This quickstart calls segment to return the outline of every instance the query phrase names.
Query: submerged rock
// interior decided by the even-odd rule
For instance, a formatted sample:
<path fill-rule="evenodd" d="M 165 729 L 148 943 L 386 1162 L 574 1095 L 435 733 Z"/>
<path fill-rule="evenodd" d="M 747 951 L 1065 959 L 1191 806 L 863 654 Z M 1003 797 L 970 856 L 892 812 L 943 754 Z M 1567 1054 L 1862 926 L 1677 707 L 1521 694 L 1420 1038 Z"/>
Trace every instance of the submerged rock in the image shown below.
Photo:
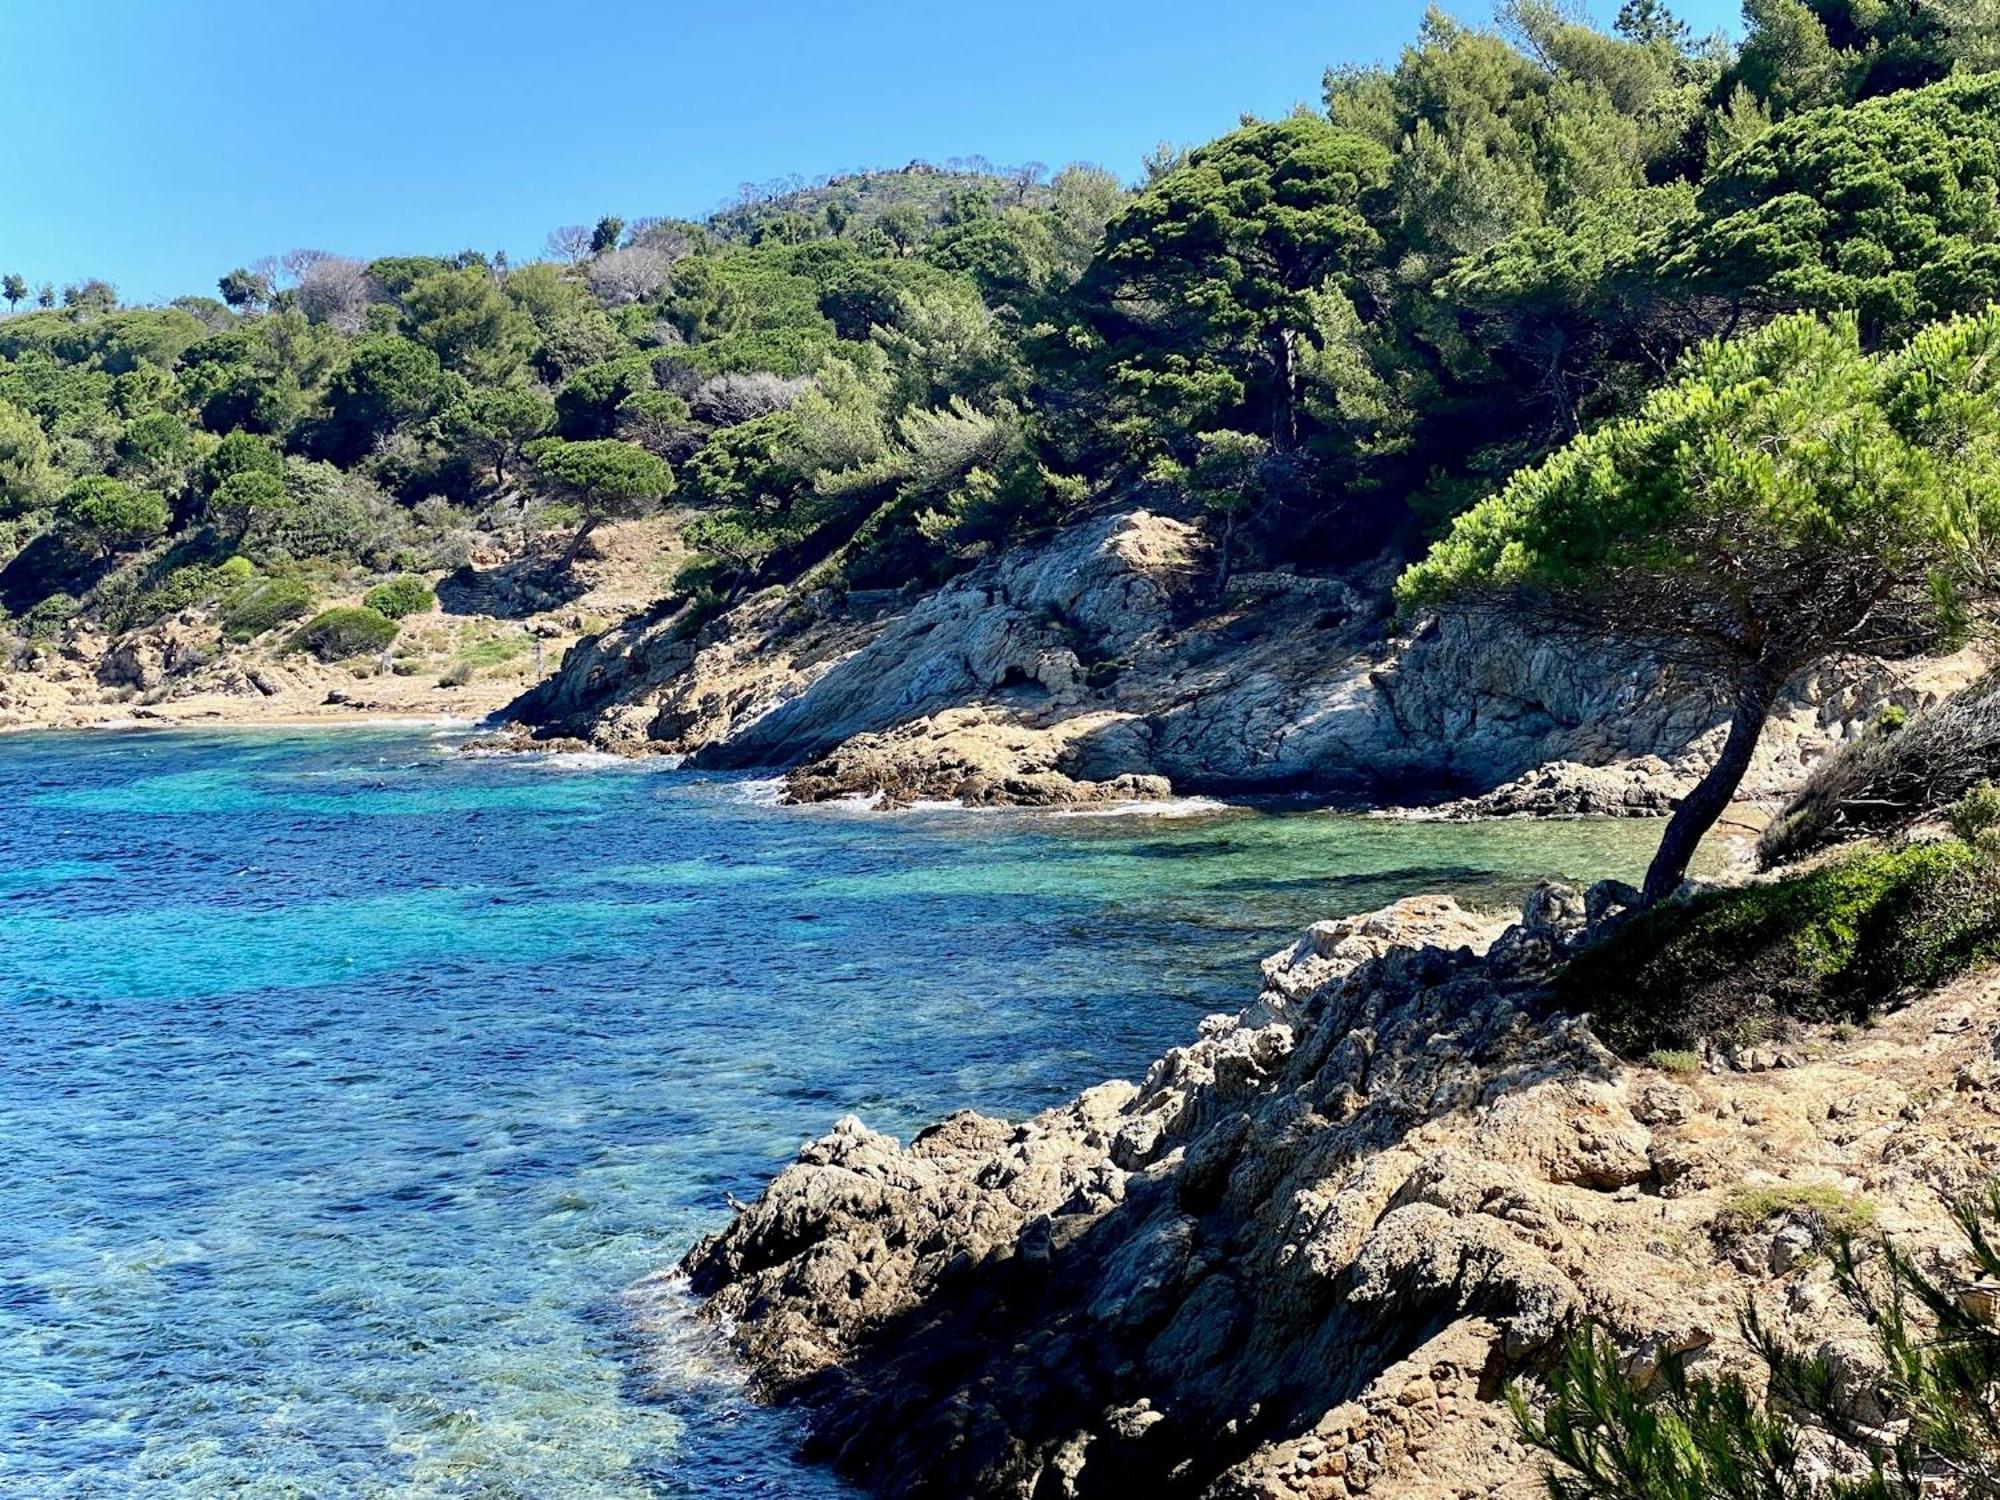
<path fill-rule="evenodd" d="M 1582 1317 L 1597 1318 L 1637 1362 L 1687 1353 L 1696 1367 L 1749 1363 L 1736 1331 L 1741 1299 L 1754 1294 L 1771 1322 L 1817 1346 L 1858 1333 L 1825 1285 L 1825 1261 L 1774 1224 L 1749 1259 L 1710 1232 L 1745 1184 L 1833 1184 L 1866 1200 L 1906 1245 L 1953 1238 L 1945 1201 L 1979 1180 L 2000 1156 L 2000 1096 L 1954 1083 L 1995 1050 L 1994 985 L 1985 980 L 1919 1003 L 1843 1049 L 1780 1074 L 1712 1073 L 1679 1080 L 1619 1062 L 1580 1019 L 1548 1008 L 1546 978 L 1620 896 L 1548 887 L 1511 923 L 1430 896 L 1318 926 L 1264 965 L 1262 994 L 1240 1017 L 1212 1017 L 1135 1083 L 1108 1083 L 1023 1123 L 959 1113 L 903 1145 L 850 1117 L 803 1150 L 757 1201 L 685 1258 L 687 1280 L 748 1362 L 759 1391 L 811 1409 L 808 1449 L 891 1497 L 1012 1500 L 1154 1494 L 1237 1500 L 1319 1497 L 1531 1497 L 1543 1491 L 1501 1398 L 1505 1380 L 1531 1374 Z M 1939 1029 L 1937 1015 L 1977 1015 L 1971 1027 Z"/>

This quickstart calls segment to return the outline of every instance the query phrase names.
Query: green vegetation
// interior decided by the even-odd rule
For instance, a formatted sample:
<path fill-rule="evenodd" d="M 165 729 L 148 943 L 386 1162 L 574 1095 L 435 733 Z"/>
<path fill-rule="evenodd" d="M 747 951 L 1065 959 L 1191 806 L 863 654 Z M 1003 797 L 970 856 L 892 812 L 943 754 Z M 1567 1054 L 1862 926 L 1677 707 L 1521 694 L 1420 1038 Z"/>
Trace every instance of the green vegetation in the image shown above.
<path fill-rule="evenodd" d="M 325 663 L 383 650 L 396 638 L 400 628 L 397 622 L 369 607 L 338 607 L 324 611 L 306 623 L 291 638 L 290 649 L 307 651 Z"/>
<path fill-rule="evenodd" d="M 1767 1187 L 1746 1187 L 1731 1194 L 1713 1222 L 1716 1235 L 1726 1238 L 1753 1233 L 1776 1220 L 1801 1219 L 1809 1221 L 1818 1240 L 1854 1239 L 1875 1229 L 1876 1210 L 1873 1204 L 1864 1198 L 1827 1186 L 1785 1184 Z"/>
<path fill-rule="evenodd" d="M 1638 451 L 1598 431 L 1636 412 L 1684 353 L 1801 308 L 1841 314 L 1852 367 L 2000 294 L 1992 184 L 2000 172 L 1996 29 L 1973 13 L 1819 0 L 1754 0 L 1741 46 L 1695 37 L 1659 3 L 1633 4 L 1603 33 L 1545 0 L 1507 0 L 1490 31 L 1433 12 L 1393 65 L 1328 73 L 1322 109 L 1247 123 L 1212 143 L 1153 156 L 1136 190 L 1096 167 L 998 169 L 978 160 L 770 185 L 699 222 L 611 214 L 551 234 L 547 258 L 520 265 L 470 252 L 353 259 L 310 249 L 225 270 L 213 296 L 135 308 L 87 277 L 36 297 L 25 274 L 0 281 L 0 504 L 17 559 L 3 585 L 7 608 L 112 619 L 169 550 L 194 565 L 239 552 L 266 569 L 304 563 L 361 588 L 411 554 L 443 569 L 464 560 L 451 526 L 569 533 L 547 562 L 566 567 L 596 526 L 676 500 L 689 510 L 683 600 L 708 611 L 774 581 L 863 588 L 933 582 L 1097 502 L 1139 501 L 1201 521 L 1215 539 L 1214 595 L 1244 566 L 1340 566 L 1404 546 L 1586 433 L 1599 457 Z M 1709 424 L 1716 441 L 1805 420 L 1781 404 Z"/>
<path fill-rule="evenodd" d="M 228 597 L 221 610 L 220 623 L 225 640 L 240 643 L 247 642 L 282 624 L 301 618 L 310 611 L 313 601 L 312 590 L 300 580 L 273 576 L 245 583 Z"/>
<path fill-rule="evenodd" d="M 1986 852 L 1953 840 L 1858 852 L 1803 874 L 1654 906 L 1577 957 L 1557 983 L 1564 1002 L 1591 1013 L 1598 1035 L 1627 1056 L 1761 1041 L 1797 1021 L 1862 1021 L 1904 993 L 1948 980 L 1973 964 L 2000 955 L 2000 871 Z"/>
<path fill-rule="evenodd" d="M 401 575 L 369 589 L 363 600 L 364 606 L 392 620 L 399 620 L 409 615 L 427 612 L 436 605 L 436 595 L 423 579 L 410 575 Z"/>
<path fill-rule="evenodd" d="M 2000 520 L 1992 498 L 2000 478 L 1999 309 L 1933 326 L 1893 353 L 1865 354 L 1854 317 L 1787 316 L 1744 338 L 1705 344 L 1630 417 L 1598 426 L 1466 513 L 1397 587 L 1404 605 L 1465 601 L 1522 612 L 1559 631 L 1624 639 L 1712 676 L 1734 704 L 1730 733 L 1716 765 L 1676 809 L 1645 883 L 1651 901 L 1679 887 L 1699 841 L 1735 794 L 1778 694 L 1797 671 L 1841 649 L 1905 649 L 1937 642 L 1962 621 L 1962 597 L 1981 583 L 1992 559 L 1980 542 Z"/>
<path fill-rule="evenodd" d="M 1878 1263 L 1863 1256 L 1857 1241 L 1873 1224 L 1867 1206 L 1807 1192 L 1776 1190 L 1759 1220 L 1805 1212 L 1832 1243 L 1839 1289 L 1872 1328 L 1885 1374 L 1879 1394 L 1888 1419 L 1862 1422 L 1829 1356 L 1792 1349 L 1745 1308 L 1743 1331 L 1768 1368 L 1771 1403 L 1760 1407 L 1740 1375 L 1692 1376 L 1680 1355 L 1665 1356 L 1651 1381 L 1636 1373 L 1608 1337 L 1587 1326 L 1569 1341 L 1549 1380 L 1540 1410 L 1518 1386 L 1509 1393 L 1524 1440 L 1554 1461 L 1546 1483 L 1553 1500 L 1918 1500 L 1941 1495 L 1987 1500 L 2000 1495 L 2000 1428 L 1992 1393 L 2000 1382 L 2000 1333 L 1990 1297 L 1966 1297 L 1963 1287 L 2000 1280 L 1995 1224 L 2000 1220 L 2000 1188 L 1957 1210 L 1969 1262 L 1949 1280 L 1925 1272 L 1892 1244 L 1884 1246 Z M 1827 1445 L 1854 1462 L 1848 1478 L 1806 1458 L 1824 1456 Z"/>
<path fill-rule="evenodd" d="M 1676 1075 L 1691 1076 L 1702 1072 L 1704 1064 L 1702 1056 L 1697 1052 L 1687 1049 L 1663 1048 L 1653 1050 L 1644 1059 L 1648 1066 Z"/>

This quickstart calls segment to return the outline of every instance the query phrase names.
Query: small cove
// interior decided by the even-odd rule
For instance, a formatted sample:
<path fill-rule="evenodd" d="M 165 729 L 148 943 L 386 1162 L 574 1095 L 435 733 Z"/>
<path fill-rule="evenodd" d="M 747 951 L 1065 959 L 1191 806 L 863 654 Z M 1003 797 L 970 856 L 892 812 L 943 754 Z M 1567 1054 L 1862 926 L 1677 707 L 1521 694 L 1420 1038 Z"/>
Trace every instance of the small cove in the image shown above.
<path fill-rule="evenodd" d="M 0 742 L 0 1188 L 0 1495 L 633 1497 L 844 1493 L 791 1459 L 789 1418 L 753 1408 L 696 1345 L 687 1370 L 637 1368 L 620 1322 L 619 1292 L 678 1255 L 842 1112 L 904 1135 L 946 1109 L 1031 1112 L 1107 1076 L 1132 1075 L 1208 1013 L 1249 999 L 1257 960 L 1311 920 L 1434 889 L 1497 905 L 1542 875 L 1634 878 L 1659 832 L 1656 823 L 1404 824 L 1315 811 L 1104 817 L 771 808 L 745 779 L 652 767 L 455 756 L 449 736 L 405 727 L 311 732 L 19 735 Z"/>

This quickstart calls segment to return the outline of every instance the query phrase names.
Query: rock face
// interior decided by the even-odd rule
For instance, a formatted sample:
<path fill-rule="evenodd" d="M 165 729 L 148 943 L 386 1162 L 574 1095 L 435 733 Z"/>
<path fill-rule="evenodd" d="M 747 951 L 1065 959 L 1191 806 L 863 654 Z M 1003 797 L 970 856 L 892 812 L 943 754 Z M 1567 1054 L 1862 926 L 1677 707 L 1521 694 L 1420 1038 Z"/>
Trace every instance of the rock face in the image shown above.
<path fill-rule="evenodd" d="M 980 706 L 946 711 L 881 734 L 861 733 L 787 777 L 785 799 L 803 803 L 846 797 L 873 798 L 878 807 L 897 808 L 924 801 L 956 801 L 967 806 L 1056 806 L 1157 800 L 1171 796 L 1171 786 L 1164 777 L 1127 773 L 1096 781 L 1073 774 L 1098 745 L 1130 727 L 1131 717 L 1113 712 L 1084 712 L 1043 729 L 1033 729 Z"/>
<path fill-rule="evenodd" d="M 1994 1066 L 1997 984 L 1979 979 L 1911 1006 L 1868 1034 L 1781 1071 L 1673 1077 L 1610 1057 L 1579 1018 L 1547 1012 L 1542 981 L 1584 930 L 1584 898 L 1547 887 L 1510 927 L 1430 897 L 1318 927 L 1266 964 L 1259 1001 L 1158 1060 L 1140 1084 L 1108 1083 L 1020 1124 L 959 1113 L 903 1145 L 845 1118 L 683 1264 L 687 1282 L 747 1359 L 761 1391 L 810 1408 L 809 1449 L 891 1497 L 1012 1500 L 1160 1495 L 1232 1500 L 1537 1496 L 1543 1491 L 1500 1395 L 1582 1317 L 1596 1317 L 1638 1362 L 1686 1352 L 1695 1368 L 1745 1364 L 1735 1322 L 1744 1297 L 1806 1347 L 1866 1348 L 1830 1285 L 1816 1217 L 1784 1207 L 1785 1185 L 1833 1187 L 1867 1198 L 1884 1228 L 1912 1249 L 1953 1240 L 1944 1204 L 1993 1172 L 2000 1145 L 2000 1070 Z M 1744 1186 L 1774 1188 L 1759 1218 L 1739 1211 Z"/>
<path fill-rule="evenodd" d="M 1205 600 L 1206 561 L 1201 533 L 1174 519 L 1133 510 L 1080 523 L 1040 547 L 1015 549 L 913 603 L 879 597 L 860 610 L 774 593 L 752 600 L 690 641 L 674 620 L 641 620 L 577 646 L 553 680 L 511 707 L 512 714 L 548 732 L 610 743 L 644 738 L 710 766 L 806 766 L 793 795 L 879 793 L 892 800 L 965 781 L 980 797 L 1017 782 L 1038 801 L 1052 771 L 1079 783 L 1158 775 L 1182 791 L 1308 788 L 1395 799 L 1422 787 L 1483 793 L 1554 760 L 1593 769 L 1649 757 L 1641 774 L 1555 800 L 1574 810 L 1656 811 L 1680 792 L 1720 748 L 1723 708 L 1670 670 L 1464 618 L 1429 622 L 1410 637 L 1390 637 L 1383 613 L 1393 564 L 1344 580 L 1261 573 L 1238 579 L 1223 610 Z M 1970 657 L 1942 665 L 1835 664 L 1801 676 L 1766 736 L 1745 791 L 1752 795 L 1790 789 L 1812 761 L 1893 704 L 1914 708 L 1970 678 Z"/>
<path fill-rule="evenodd" d="M 1572 761 L 1557 761 L 1535 768 L 1524 776 L 1481 795 L 1426 807 L 1389 810 L 1391 815 L 1413 820 L 1464 820 L 1525 817 L 1554 818 L 1666 816 L 1693 785 L 1696 777 L 1651 754 L 1604 766 L 1585 765 Z"/>

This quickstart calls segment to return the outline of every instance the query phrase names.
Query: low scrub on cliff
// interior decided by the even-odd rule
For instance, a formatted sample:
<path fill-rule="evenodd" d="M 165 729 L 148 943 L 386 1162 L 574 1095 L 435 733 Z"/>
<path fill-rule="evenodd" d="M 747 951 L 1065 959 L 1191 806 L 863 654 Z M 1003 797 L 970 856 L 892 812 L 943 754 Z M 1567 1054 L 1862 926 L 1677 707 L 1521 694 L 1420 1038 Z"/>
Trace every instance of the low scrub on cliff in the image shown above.
<path fill-rule="evenodd" d="M 308 651 L 322 661 L 329 662 L 380 650 L 394 640 L 399 632 L 399 624 L 376 610 L 364 607 L 343 607 L 327 610 L 316 616 L 296 633 L 291 643 L 293 649 Z"/>
<path fill-rule="evenodd" d="M 1766 1039 L 1798 1021 L 1862 1021 L 1910 990 L 1935 985 L 2000 952 L 2000 869 L 1988 851 L 1950 840 L 1856 853 L 1812 871 L 1760 885 L 1717 891 L 1656 908 L 1629 922 L 1575 961 L 1557 983 L 1564 1000 L 1593 1014 L 1595 1027 L 1607 1043 L 1630 1057 L 1667 1049 L 1740 1044 Z"/>
<path fill-rule="evenodd" d="M 1816 767 L 1811 778 L 1761 838 L 1757 854 L 1767 867 L 1788 862 L 1841 839 L 1892 831 L 1941 814 L 1982 780 L 2000 774 L 2000 673 L 1994 673 L 1938 704 L 1906 719 L 1891 717 Z"/>
<path fill-rule="evenodd" d="M 1846 1300 L 1874 1331 L 1882 1369 L 1877 1396 L 1892 1420 L 1858 1416 L 1851 1386 L 1824 1356 L 1795 1351 L 1745 1309 L 1743 1331 L 1769 1368 L 1769 1402 L 1761 1406 L 1740 1376 L 1691 1376 L 1680 1356 L 1667 1356 L 1649 1381 L 1595 1330 L 1585 1329 L 1569 1343 L 1549 1380 L 1547 1401 L 1539 1413 L 1519 1390 L 1511 1394 L 1523 1436 L 1553 1460 L 1547 1488 L 1554 1500 L 1719 1500 L 1992 1500 L 2000 1495 L 2000 1417 L 1992 1397 L 2000 1379 L 2000 1327 L 1991 1298 L 1960 1290 L 1993 1285 L 2000 1273 L 1992 1231 L 2000 1217 L 2000 1189 L 1992 1189 L 1984 1202 L 1964 1202 L 1957 1211 L 1968 1254 L 1949 1279 L 1925 1272 L 1891 1244 L 1876 1262 L 1863 1257 L 1851 1235 L 1835 1236 L 1836 1281 Z M 1819 1461 L 1838 1454 L 1843 1475 Z"/>
<path fill-rule="evenodd" d="M 436 595 L 424 579 L 410 575 L 400 575 L 384 582 L 369 590 L 364 598 L 364 606 L 392 619 L 399 620 L 407 616 L 432 610 L 436 604 Z"/>
<path fill-rule="evenodd" d="M 224 637 L 232 642 L 245 643 L 270 630 L 308 614 L 312 604 L 312 590 L 302 580 L 278 577 L 255 579 L 240 586 L 225 600 L 220 621 Z"/>

